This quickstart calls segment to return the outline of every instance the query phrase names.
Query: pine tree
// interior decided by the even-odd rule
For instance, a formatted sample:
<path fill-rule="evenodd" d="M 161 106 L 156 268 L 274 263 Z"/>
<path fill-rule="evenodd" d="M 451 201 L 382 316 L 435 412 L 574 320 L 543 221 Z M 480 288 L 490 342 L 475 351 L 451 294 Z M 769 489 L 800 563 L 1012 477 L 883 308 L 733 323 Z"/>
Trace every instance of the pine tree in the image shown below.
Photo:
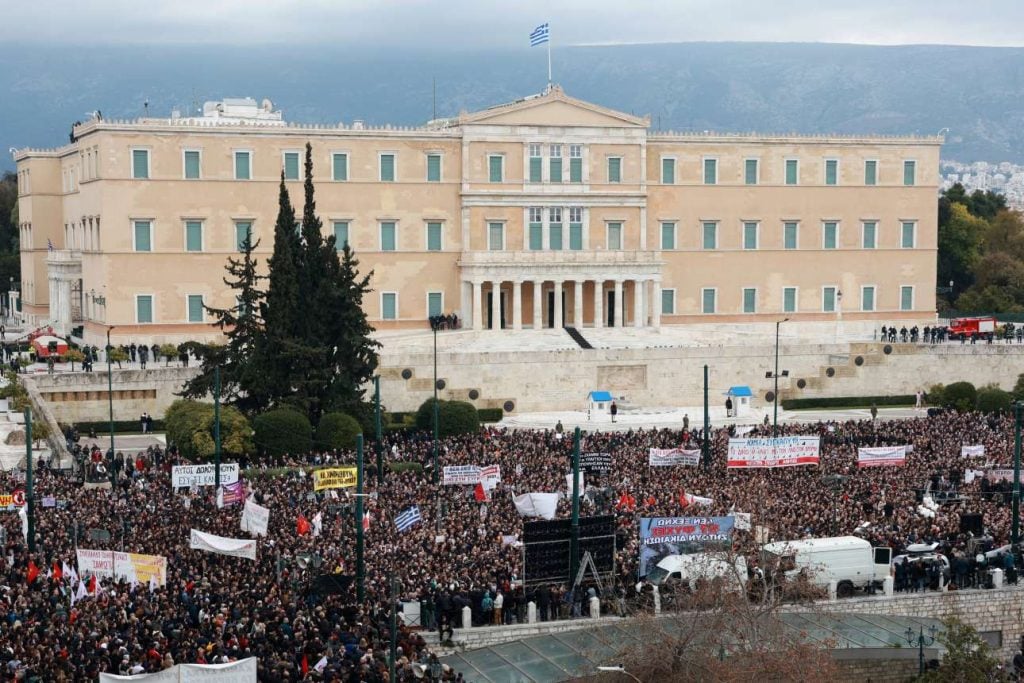
<path fill-rule="evenodd" d="M 265 322 L 265 351 L 262 362 L 271 402 L 286 401 L 294 395 L 293 355 L 299 340 L 299 320 L 303 314 L 299 309 L 300 299 L 298 274 L 300 270 L 301 245 L 296 228 L 295 214 L 285 183 L 282 170 L 279 193 L 279 210 L 274 232 L 274 247 L 269 263 L 268 286 L 265 304 L 262 311 L 262 316 Z"/>

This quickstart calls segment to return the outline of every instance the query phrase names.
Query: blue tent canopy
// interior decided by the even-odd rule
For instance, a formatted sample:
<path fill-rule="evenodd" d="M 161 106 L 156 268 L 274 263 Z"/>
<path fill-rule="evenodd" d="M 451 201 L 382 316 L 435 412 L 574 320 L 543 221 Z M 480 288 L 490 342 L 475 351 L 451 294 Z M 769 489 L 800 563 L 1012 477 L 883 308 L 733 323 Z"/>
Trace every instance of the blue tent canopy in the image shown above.
<path fill-rule="evenodd" d="M 736 386 L 730 387 L 727 393 L 728 395 L 738 397 L 752 397 L 752 392 L 749 386 L 741 385 L 743 386 Z"/>
<path fill-rule="evenodd" d="M 609 402 L 613 400 L 610 392 L 606 391 L 591 391 L 588 395 L 589 399 L 594 402 Z"/>

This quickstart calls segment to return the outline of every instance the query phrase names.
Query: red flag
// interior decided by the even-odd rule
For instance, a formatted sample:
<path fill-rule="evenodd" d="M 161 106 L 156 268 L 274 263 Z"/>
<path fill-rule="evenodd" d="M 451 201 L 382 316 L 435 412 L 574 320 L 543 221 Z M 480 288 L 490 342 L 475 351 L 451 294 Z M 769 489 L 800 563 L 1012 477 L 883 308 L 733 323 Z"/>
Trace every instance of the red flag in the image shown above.
<path fill-rule="evenodd" d="M 311 526 L 304 516 L 305 515 L 299 514 L 297 522 L 297 534 L 301 536 L 306 534 L 310 532 Z"/>
<path fill-rule="evenodd" d="M 679 500 L 681 508 L 686 508 L 690 503 L 686 495 L 685 491 L 681 490 L 679 496 Z"/>
<path fill-rule="evenodd" d="M 474 494 L 475 500 L 479 502 L 483 502 L 487 500 L 487 494 L 483 487 L 482 483 L 477 483 L 474 489 Z"/>
<path fill-rule="evenodd" d="M 306 654 L 303 654 L 301 664 L 301 668 L 303 676 L 309 675 L 308 674 L 309 667 L 308 662 L 308 658 Z"/>
<path fill-rule="evenodd" d="M 370 527 L 370 515 L 369 511 L 366 511 L 363 517 L 362 524 L 364 532 L 369 531 Z"/>
<path fill-rule="evenodd" d="M 32 584 L 37 578 L 40 572 L 34 561 L 30 560 L 28 564 L 28 567 L 26 576 L 28 584 Z"/>
<path fill-rule="evenodd" d="M 95 575 L 91 576 L 87 585 L 87 589 L 89 593 L 95 593 L 97 589 L 97 580 Z"/>
<path fill-rule="evenodd" d="M 59 581 L 63 578 L 63 574 L 60 566 L 55 560 L 53 564 L 52 576 L 55 580 Z"/>

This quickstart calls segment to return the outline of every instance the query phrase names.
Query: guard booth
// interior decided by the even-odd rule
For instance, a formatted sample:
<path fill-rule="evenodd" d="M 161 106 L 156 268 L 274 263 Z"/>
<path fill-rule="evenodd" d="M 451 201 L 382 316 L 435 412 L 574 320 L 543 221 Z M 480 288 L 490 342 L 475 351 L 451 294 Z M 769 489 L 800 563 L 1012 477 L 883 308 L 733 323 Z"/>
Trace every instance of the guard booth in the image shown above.
<path fill-rule="evenodd" d="M 730 387 L 726 394 L 732 402 L 735 417 L 744 417 L 750 414 L 752 391 L 749 386 L 742 385 Z"/>
<path fill-rule="evenodd" d="M 588 393 L 588 404 L 587 408 L 588 420 L 599 420 L 607 416 L 610 420 L 610 408 L 613 401 L 612 395 L 607 391 L 603 391 L 595 390 Z"/>

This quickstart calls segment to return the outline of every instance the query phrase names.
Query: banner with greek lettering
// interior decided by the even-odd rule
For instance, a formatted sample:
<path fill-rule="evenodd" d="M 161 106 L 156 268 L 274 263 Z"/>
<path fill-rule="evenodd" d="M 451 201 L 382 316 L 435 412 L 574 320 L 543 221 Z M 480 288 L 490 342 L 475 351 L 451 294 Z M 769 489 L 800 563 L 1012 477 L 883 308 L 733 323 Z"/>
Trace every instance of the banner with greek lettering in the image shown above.
<path fill-rule="evenodd" d="M 342 468 L 329 468 L 314 470 L 313 475 L 314 484 L 313 488 L 315 492 L 328 489 L 355 487 L 357 484 L 357 467 L 344 467 Z"/>
<path fill-rule="evenodd" d="M 115 577 L 122 578 L 130 583 L 135 582 L 145 585 L 149 584 L 152 577 L 158 586 L 166 586 L 167 570 L 167 558 L 163 556 L 129 553 L 113 552 L 113 564 Z"/>
<path fill-rule="evenodd" d="M 78 568 L 77 569 L 79 576 L 84 577 L 94 575 L 101 579 L 106 578 L 112 578 L 114 575 L 114 563 L 112 551 L 84 549 L 80 548 L 76 551 Z"/>
<path fill-rule="evenodd" d="M 582 470 L 588 474 L 605 474 L 611 471 L 612 467 L 612 457 L 610 453 L 602 452 L 589 452 L 580 454 L 580 466 Z"/>
<path fill-rule="evenodd" d="M 961 457 L 983 457 L 985 454 L 985 445 L 964 445 L 961 449 Z"/>
<path fill-rule="evenodd" d="M 699 465 L 700 461 L 701 453 L 699 449 L 687 450 L 675 448 L 673 449 L 665 449 L 651 448 L 649 451 L 649 466 L 672 466 L 679 465 L 694 466 Z"/>
<path fill-rule="evenodd" d="M 481 467 L 474 465 L 455 465 L 443 467 L 443 485 L 474 485 L 480 482 L 481 474 Z"/>
<path fill-rule="evenodd" d="M 1014 477 L 1014 470 L 1011 468 L 992 468 L 983 473 L 983 476 L 992 481 L 1007 481 L 1012 482 Z"/>
<path fill-rule="evenodd" d="M 906 446 L 897 446 L 895 447 L 882 447 L 858 448 L 858 467 L 886 466 L 891 465 L 901 465 L 905 464 L 906 456 Z"/>
<path fill-rule="evenodd" d="M 173 466 L 172 471 L 172 488 L 189 488 L 193 486 L 214 486 L 216 477 L 214 464 L 203 464 L 201 465 L 193 465 Z M 239 467 L 237 463 L 222 463 L 220 467 L 221 485 L 235 484 L 239 478 Z"/>
<path fill-rule="evenodd" d="M 268 532 L 269 518 L 269 508 L 261 506 L 251 501 L 246 501 L 244 505 L 243 512 L 241 518 L 241 530 L 249 533 L 254 536 L 266 536 Z"/>
<path fill-rule="evenodd" d="M 190 547 L 194 549 L 253 560 L 256 560 L 256 548 L 257 544 L 256 540 L 228 538 L 202 532 L 191 528 L 190 539 Z"/>
<path fill-rule="evenodd" d="M 789 436 L 774 438 L 729 439 L 728 445 L 727 468 L 768 468 L 809 465 L 818 465 L 820 456 L 820 440 L 818 436 Z"/>
<path fill-rule="evenodd" d="M 640 559 L 639 576 L 646 576 L 649 570 L 666 556 L 698 552 L 710 547 L 727 547 L 731 542 L 734 529 L 734 517 L 675 517 L 673 518 L 641 518 L 640 523 Z"/>

